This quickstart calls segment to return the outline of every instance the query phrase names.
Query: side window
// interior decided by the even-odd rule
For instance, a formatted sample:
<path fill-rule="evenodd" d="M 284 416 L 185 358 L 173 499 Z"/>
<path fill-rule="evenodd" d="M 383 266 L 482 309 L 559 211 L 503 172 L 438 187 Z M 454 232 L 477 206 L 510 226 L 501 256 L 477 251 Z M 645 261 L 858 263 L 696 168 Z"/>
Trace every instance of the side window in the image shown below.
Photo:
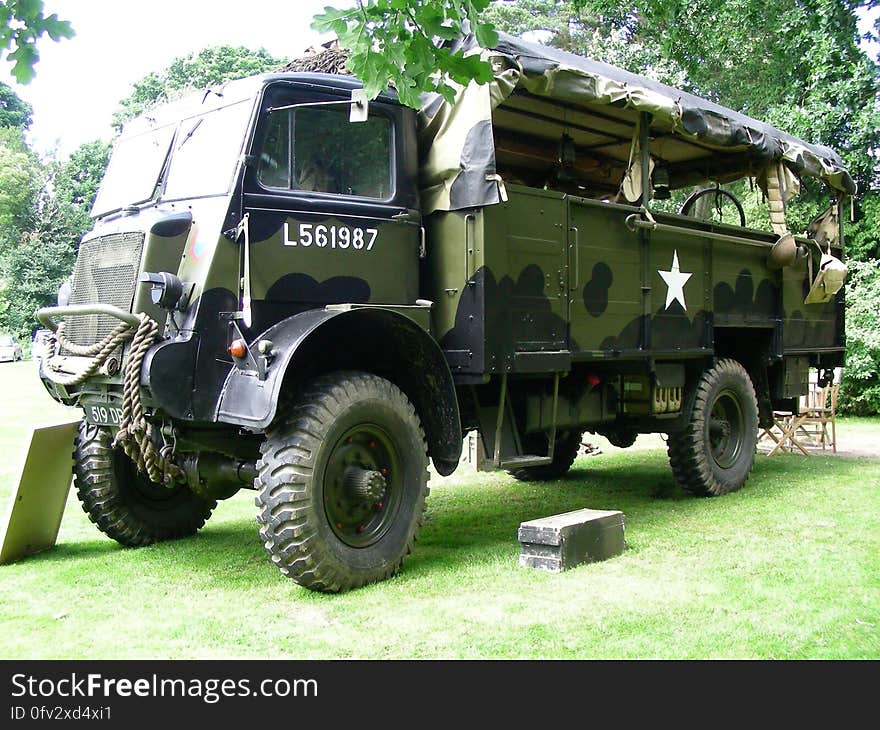
<path fill-rule="evenodd" d="M 270 114 L 264 145 L 259 161 L 258 172 L 258 178 L 263 186 L 275 188 L 290 188 L 290 110 L 285 110 Z"/>
<path fill-rule="evenodd" d="M 258 169 L 259 181 L 267 187 L 304 190 L 385 200 L 393 193 L 391 120 L 381 115 L 372 116 L 365 122 L 349 123 L 347 109 L 307 107 L 274 112 L 270 115 Z"/>

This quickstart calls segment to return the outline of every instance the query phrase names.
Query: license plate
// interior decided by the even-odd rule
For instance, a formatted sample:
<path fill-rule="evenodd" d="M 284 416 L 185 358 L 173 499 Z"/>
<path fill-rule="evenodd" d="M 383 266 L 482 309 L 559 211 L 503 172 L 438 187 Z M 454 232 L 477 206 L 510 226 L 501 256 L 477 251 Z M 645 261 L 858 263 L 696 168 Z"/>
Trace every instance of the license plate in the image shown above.
<path fill-rule="evenodd" d="M 90 423 L 95 425 L 110 426 L 119 426 L 122 419 L 122 411 L 121 407 L 107 404 L 89 404 L 84 406 L 86 420 Z"/>

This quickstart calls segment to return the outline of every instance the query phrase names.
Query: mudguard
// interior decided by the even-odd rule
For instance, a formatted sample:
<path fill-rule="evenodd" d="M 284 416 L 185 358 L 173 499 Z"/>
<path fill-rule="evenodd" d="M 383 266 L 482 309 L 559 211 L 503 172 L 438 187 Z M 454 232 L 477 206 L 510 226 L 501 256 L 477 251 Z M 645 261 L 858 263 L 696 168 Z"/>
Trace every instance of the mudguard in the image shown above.
<path fill-rule="evenodd" d="M 259 359 L 258 342 L 270 340 L 272 354 L 261 380 L 257 367 L 235 367 L 228 375 L 218 402 L 216 420 L 258 431 L 266 429 L 274 420 L 285 383 L 302 382 L 332 370 L 361 369 L 385 377 L 399 386 L 414 404 L 425 429 L 429 451 L 437 471 L 444 476 L 453 472 L 459 462 L 462 444 L 461 425 L 454 382 L 442 351 L 430 335 L 411 318 L 383 307 L 353 305 L 311 310 L 290 317 L 269 328 L 250 343 L 252 361 Z"/>

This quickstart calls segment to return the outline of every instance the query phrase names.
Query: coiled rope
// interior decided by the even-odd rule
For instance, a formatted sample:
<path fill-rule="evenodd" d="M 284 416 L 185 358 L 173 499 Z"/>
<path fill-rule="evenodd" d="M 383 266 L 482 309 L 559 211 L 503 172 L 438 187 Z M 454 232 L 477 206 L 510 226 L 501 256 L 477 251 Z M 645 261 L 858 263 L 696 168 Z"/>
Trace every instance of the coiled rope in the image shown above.
<path fill-rule="evenodd" d="M 61 322 L 50 338 L 50 352 L 52 356 L 58 356 L 62 348 L 78 356 L 92 358 L 91 364 L 82 372 L 74 374 L 65 373 L 56 365 L 51 356 L 46 359 L 47 373 L 55 383 L 64 386 L 78 385 L 95 374 L 109 357 L 119 347 L 132 338 L 135 332 L 134 327 L 122 321 L 115 329 L 99 342 L 90 346 L 82 346 L 67 340 L 64 336 L 65 322 Z"/>
<path fill-rule="evenodd" d="M 47 373 L 54 382 L 64 386 L 80 384 L 96 373 L 117 348 L 131 340 L 129 351 L 123 374 L 123 397 L 121 423 L 112 445 L 121 447 L 126 454 L 136 465 L 139 471 L 146 473 L 152 482 L 169 485 L 183 479 L 184 471 L 173 462 L 173 445 L 167 444 L 158 449 L 153 438 L 153 427 L 145 417 L 141 401 L 140 380 L 141 368 L 144 356 L 159 336 L 159 325 L 145 313 L 139 313 L 137 327 L 122 322 L 100 342 L 90 346 L 80 346 L 64 338 L 64 323 L 60 323 L 51 339 L 51 352 L 57 356 L 62 348 L 76 355 L 92 359 L 85 371 L 77 374 L 62 373 L 49 357 Z"/>

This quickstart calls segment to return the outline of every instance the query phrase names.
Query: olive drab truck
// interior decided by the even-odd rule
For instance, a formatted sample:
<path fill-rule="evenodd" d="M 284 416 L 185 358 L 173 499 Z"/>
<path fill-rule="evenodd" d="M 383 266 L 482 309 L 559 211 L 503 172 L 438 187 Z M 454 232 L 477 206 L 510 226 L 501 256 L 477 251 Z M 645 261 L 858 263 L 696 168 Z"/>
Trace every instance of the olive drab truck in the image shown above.
<path fill-rule="evenodd" d="M 855 186 L 837 154 L 729 109 L 610 66 L 503 35 L 495 48 L 480 48 L 467 36 L 459 47 L 492 63 L 494 81 L 458 88 L 454 101 L 428 96 L 419 112 L 399 105 L 392 90 L 367 102 L 358 80 L 343 74 L 288 71 L 234 81 L 151 111 L 128 124 L 116 144 L 93 210 L 94 227 L 81 243 L 70 290 L 37 316 L 53 332 L 52 351 L 41 362 L 40 377 L 55 400 L 83 408 L 75 440 L 74 486 L 83 507 L 97 527 L 124 545 L 137 546 L 196 533 L 217 504 L 242 488 L 256 490 L 259 530 L 268 555 L 283 573 L 311 590 L 347 590 L 394 575 L 417 539 L 428 492 L 428 464 L 446 476 L 458 465 L 465 432 L 479 431 L 489 461 L 521 480 L 553 480 L 569 470 L 585 432 L 604 434 L 614 445 L 630 446 L 638 433 L 665 432 L 674 478 L 692 495 L 721 495 L 741 488 L 753 465 L 758 427 L 771 424 L 773 408 L 795 407 L 812 366 L 826 378 L 844 358 L 842 215 Z M 825 188 L 829 207 L 803 234 L 786 228 L 785 207 L 807 177 Z M 763 191 L 767 229 L 748 227 L 741 199 L 750 181 Z"/>

